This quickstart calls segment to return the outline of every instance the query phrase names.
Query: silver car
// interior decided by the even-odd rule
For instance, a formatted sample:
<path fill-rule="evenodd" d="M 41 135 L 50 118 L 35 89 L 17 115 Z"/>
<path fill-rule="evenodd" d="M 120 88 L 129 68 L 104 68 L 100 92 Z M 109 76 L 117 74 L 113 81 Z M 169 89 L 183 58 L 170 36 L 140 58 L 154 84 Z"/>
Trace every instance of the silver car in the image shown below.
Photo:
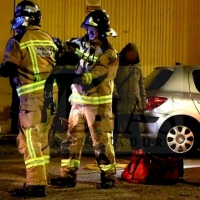
<path fill-rule="evenodd" d="M 197 149 L 200 145 L 199 137 L 200 133 L 200 66 L 188 66 L 177 65 L 173 66 L 156 67 L 145 79 L 144 82 L 147 94 L 147 106 L 144 112 L 144 121 L 147 123 L 141 123 L 141 134 L 144 142 L 144 146 L 153 146 L 152 148 L 157 153 L 174 153 L 183 154 L 190 153 Z"/>

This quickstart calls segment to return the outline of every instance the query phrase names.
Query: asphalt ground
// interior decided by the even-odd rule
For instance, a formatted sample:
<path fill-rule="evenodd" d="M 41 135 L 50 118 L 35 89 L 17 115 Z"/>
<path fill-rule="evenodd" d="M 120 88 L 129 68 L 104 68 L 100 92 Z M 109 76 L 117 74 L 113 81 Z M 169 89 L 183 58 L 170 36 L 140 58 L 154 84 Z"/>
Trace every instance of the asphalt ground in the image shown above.
<path fill-rule="evenodd" d="M 117 170 L 115 187 L 108 189 L 101 189 L 103 190 L 96 189 L 96 184 L 99 183 L 99 176 L 100 172 L 95 164 L 95 159 L 92 153 L 92 149 L 90 143 L 87 143 L 84 148 L 83 155 L 81 159 L 81 166 L 77 173 L 77 184 L 75 188 L 56 188 L 48 185 L 46 191 L 48 195 L 44 198 L 38 198 L 36 199 L 61 200 L 65 200 L 69 199 L 78 200 L 122 200 L 126 199 L 143 200 L 193 200 L 200 199 L 200 154 L 198 153 L 190 157 L 184 158 L 184 176 L 178 180 L 177 184 L 173 185 L 157 185 L 141 184 L 129 183 L 121 180 L 121 174 L 124 169 L 124 165 L 128 164 L 132 155 L 125 151 L 129 151 L 129 147 L 125 148 L 124 152 L 120 153 L 121 152 L 116 153 Z M 23 161 L 22 155 L 19 154 L 16 147 L 14 137 L 6 136 L 0 138 L 0 196 L 2 200 L 23 199 L 25 198 L 14 198 L 9 196 L 9 191 L 17 187 L 21 187 L 23 185 L 25 178 L 25 167 Z M 59 145 L 61 134 L 54 139 L 57 139 L 51 141 L 51 161 L 49 170 L 52 175 L 59 175 L 60 159 Z M 37 198 L 27 198 L 34 200 Z"/>

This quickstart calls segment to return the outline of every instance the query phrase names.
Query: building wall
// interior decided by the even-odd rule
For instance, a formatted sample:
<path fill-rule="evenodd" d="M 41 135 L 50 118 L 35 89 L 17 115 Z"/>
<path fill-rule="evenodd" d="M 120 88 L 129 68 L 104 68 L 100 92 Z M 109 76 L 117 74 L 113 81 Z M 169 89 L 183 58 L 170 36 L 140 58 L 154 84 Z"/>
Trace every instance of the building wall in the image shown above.
<path fill-rule="evenodd" d="M 10 128 L 9 109 L 9 108 L 11 101 L 11 91 L 9 86 L 9 82 L 7 79 L 3 78 L 0 77 L 0 134 L 2 133 L 9 132 Z M 0 17 L 1 21 L 0 23 L 1 27 L 0 36 L 0 58 L 2 61 L 3 57 L 3 54 L 7 40 L 10 36 L 11 38 L 10 29 L 10 21 L 13 17 L 13 0 L 7 0 L 6 4 L 5 1 L 0 1 Z"/>
<path fill-rule="evenodd" d="M 118 38 L 110 38 L 117 51 L 121 50 L 123 46 L 129 42 L 134 42 L 137 44 L 140 51 L 141 59 L 141 63 L 143 67 L 143 72 L 145 76 L 150 73 L 155 66 L 160 65 L 173 65 L 176 61 L 185 64 L 198 64 L 200 61 L 197 53 L 200 49 L 200 35 L 199 37 L 200 24 L 198 20 L 200 16 L 200 0 L 101 0 L 101 7 L 106 10 L 110 17 L 111 21 L 111 26 L 118 34 Z M 86 14 L 86 0 L 34 0 L 41 8 L 43 17 L 42 24 L 42 28 L 50 33 L 52 36 L 59 37 L 63 40 L 67 40 L 71 37 L 77 37 L 83 35 L 85 32 L 80 26 Z M 0 48 L 0 55 L 2 58 L 5 42 L 9 36 L 10 28 L 9 22 L 13 15 L 13 5 L 21 1 L 19 0 L 10 0 L 5 7 L 4 2 L 0 2 L 1 9 L 5 11 L 0 13 L 3 19 L 4 18 L 0 41 L 2 45 Z"/>
<path fill-rule="evenodd" d="M 101 2 L 101 8 L 105 9 L 110 16 L 111 26 L 118 34 L 118 38 L 109 38 L 118 52 L 129 42 L 135 42 L 139 48 L 142 68 L 144 76 L 148 75 L 152 71 L 154 67 L 162 65 L 172 65 L 176 62 L 179 62 L 183 64 L 200 64 L 200 59 L 199 55 L 200 49 L 200 24 L 198 20 L 200 17 L 200 0 L 93 0 L 94 3 L 96 1 Z M 42 13 L 42 28 L 53 36 L 61 38 L 64 41 L 72 37 L 78 37 L 84 34 L 86 32 L 80 26 L 86 14 L 86 0 L 34 0 L 40 6 Z M 0 58 L 3 58 L 4 49 L 8 38 L 12 36 L 10 33 L 10 28 L 11 26 L 9 22 L 13 17 L 14 6 L 21 1 L 17 0 L 8 0 L 6 1 L 0 1 L 1 33 L 0 31 Z M 1 95 L 0 100 L 0 125 L 1 123 L 1 113 L 4 113 L 5 108 L 9 107 L 11 94 L 8 79 L 0 78 L 1 83 L 5 86 L 0 88 Z"/>

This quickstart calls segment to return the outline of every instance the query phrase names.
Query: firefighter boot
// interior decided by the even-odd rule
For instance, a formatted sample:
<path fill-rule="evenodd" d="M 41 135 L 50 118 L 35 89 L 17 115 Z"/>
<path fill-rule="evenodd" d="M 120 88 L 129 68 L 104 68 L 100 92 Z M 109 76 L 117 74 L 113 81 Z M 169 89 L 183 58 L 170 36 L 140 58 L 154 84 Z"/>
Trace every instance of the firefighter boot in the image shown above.
<path fill-rule="evenodd" d="M 101 172 L 101 181 L 97 186 L 98 189 L 108 189 L 114 187 L 115 181 L 115 175 L 114 177 L 113 173 L 109 173 Z"/>
<path fill-rule="evenodd" d="M 17 189 L 15 189 L 9 192 L 10 194 L 10 196 L 17 197 L 39 197 L 37 198 L 42 197 L 46 197 L 45 188 L 45 186 L 35 185 L 29 185 L 23 184 L 25 185 L 21 188 Z"/>
<path fill-rule="evenodd" d="M 73 174 L 71 174 L 67 177 L 66 177 L 50 178 L 48 184 L 54 186 L 61 187 L 72 188 L 76 186 L 76 179 L 77 177 L 75 173 Z"/>

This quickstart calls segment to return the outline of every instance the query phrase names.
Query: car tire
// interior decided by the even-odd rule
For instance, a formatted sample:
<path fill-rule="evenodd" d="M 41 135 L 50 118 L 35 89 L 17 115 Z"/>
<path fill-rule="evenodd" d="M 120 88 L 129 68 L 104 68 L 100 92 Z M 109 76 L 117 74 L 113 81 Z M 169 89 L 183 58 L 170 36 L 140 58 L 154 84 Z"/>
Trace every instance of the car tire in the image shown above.
<path fill-rule="evenodd" d="M 165 122 L 162 126 L 159 132 L 159 136 L 163 148 L 166 153 L 186 155 L 195 152 L 197 149 L 198 133 L 199 127 L 199 123 L 193 119 L 189 117 L 181 116 L 176 116 L 178 117 L 171 118 L 166 121 Z"/>

